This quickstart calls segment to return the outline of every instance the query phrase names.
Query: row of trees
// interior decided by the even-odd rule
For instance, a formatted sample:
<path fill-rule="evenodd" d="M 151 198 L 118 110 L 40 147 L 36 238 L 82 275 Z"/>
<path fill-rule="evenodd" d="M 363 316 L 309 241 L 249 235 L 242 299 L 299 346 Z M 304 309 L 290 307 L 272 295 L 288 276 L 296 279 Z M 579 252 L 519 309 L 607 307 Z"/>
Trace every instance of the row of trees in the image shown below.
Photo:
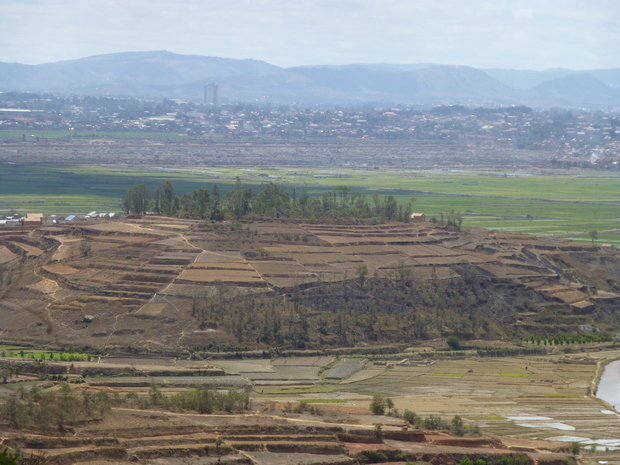
<path fill-rule="evenodd" d="M 541 345 L 545 346 L 552 345 L 556 346 L 566 344 L 578 344 L 610 342 L 613 340 L 612 336 L 607 332 L 602 332 L 587 334 L 561 334 L 550 336 L 540 336 L 534 335 L 524 340 L 526 342 L 540 346 Z"/>
<path fill-rule="evenodd" d="M 251 398 L 248 390 L 230 390 L 226 391 L 212 390 L 203 385 L 193 389 L 168 396 L 162 393 L 157 385 L 152 384 L 149 390 L 148 396 L 141 397 L 134 393 L 130 393 L 123 404 L 143 408 L 160 407 L 167 410 L 176 411 L 182 411 L 191 410 L 196 411 L 202 414 L 210 414 L 216 411 L 224 411 L 230 413 L 237 413 L 245 410 L 249 410 L 251 406 Z"/>
<path fill-rule="evenodd" d="M 122 201 L 125 213 L 145 214 L 148 210 L 159 214 L 189 218 L 209 219 L 219 221 L 227 217 L 240 217 L 251 215 L 275 217 L 312 218 L 330 218 L 351 217 L 366 218 L 377 217 L 383 220 L 409 221 L 415 199 L 411 198 L 404 204 L 399 204 L 393 195 L 380 196 L 375 193 L 370 203 L 363 194 L 356 192 L 347 186 L 339 186 L 323 194 L 321 198 L 310 196 L 304 185 L 298 193 L 297 188 L 288 191 L 284 184 L 269 182 L 261 185 L 257 194 L 243 184 L 237 176 L 234 188 L 222 196 L 218 185 L 214 183 L 212 191 L 203 186 L 196 191 L 186 193 L 181 196 L 176 194 L 173 183 L 169 180 L 162 183 L 153 191 L 144 184 L 139 184 L 129 189 Z M 450 214 L 448 218 L 455 226 L 458 222 Z"/>
<path fill-rule="evenodd" d="M 370 405 L 371 412 L 376 415 L 383 415 L 387 413 L 387 415 L 402 418 L 409 424 L 419 429 L 431 430 L 448 429 L 456 436 L 473 435 L 480 435 L 477 425 L 471 426 L 465 425 L 462 418 L 457 414 L 450 423 L 443 419 L 437 415 L 431 415 L 427 418 L 423 418 L 410 410 L 406 409 L 402 415 L 397 411 L 391 398 L 379 395 L 375 395 L 372 399 Z"/>

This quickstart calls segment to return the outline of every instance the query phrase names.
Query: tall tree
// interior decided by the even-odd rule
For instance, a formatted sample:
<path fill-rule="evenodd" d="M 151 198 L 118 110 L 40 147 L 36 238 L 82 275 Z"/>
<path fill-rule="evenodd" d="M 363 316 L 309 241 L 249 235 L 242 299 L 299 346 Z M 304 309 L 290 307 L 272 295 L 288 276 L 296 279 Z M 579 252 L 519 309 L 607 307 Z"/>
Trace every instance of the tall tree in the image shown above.
<path fill-rule="evenodd" d="M 213 199 L 211 203 L 211 208 L 210 219 L 216 221 L 220 221 L 224 219 L 224 215 L 221 206 L 221 199 L 218 185 L 214 182 L 213 189 Z"/>
<path fill-rule="evenodd" d="M 591 239 L 592 243 L 593 248 L 594 246 L 594 242 L 598 237 L 598 233 L 596 229 L 594 229 L 590 231 L 589 230 L 588 234 Z"/>
<path fill-rule="evenodd" d="M 126 213 L 146 214 L 151 196 L 151 190 L 144 184 L 139 184 L 129 189 L 123 200 L 123 208 Z"/>
<path fill-rule="evenodd" d="M 205 219 L 208 217 L 208 213 L 211 202 L 211 194 L 209 190 L 203 187 L 201 187 L 195 194 L 196 201 L 198 205 L 198 210 L 200 218 Z"/>
<path fill-rule="evenodd" d="M 234 216 L 242 216 L 246 214 L 250 211 L 250 203 L 252 199 L 252 193 L 251 189 L 242 186 L 240 178 L 236 176 L 236 182 L 235 189 L 228 192 L 226 198 L 227 207 Z"/>
<path fill-rule="evenodd" d="M 254 201 L 255 208 L 259 213 L 274 216 L 280 216 L 290 207 L 291 199 L 284 186 L 280 184 L 270 182 L 261 185 L 259 192 Z"/>
<path fill-rule="evenodd" d="M 158 187 L 155 192 L 155 206 L 157 213 L 162 213 L 166 215 L 172 215 L 176 213 L 175 208 L 175 201 L 174 184 L 169 180 L 164 181 L 166 182 L 161 183 Z"/>

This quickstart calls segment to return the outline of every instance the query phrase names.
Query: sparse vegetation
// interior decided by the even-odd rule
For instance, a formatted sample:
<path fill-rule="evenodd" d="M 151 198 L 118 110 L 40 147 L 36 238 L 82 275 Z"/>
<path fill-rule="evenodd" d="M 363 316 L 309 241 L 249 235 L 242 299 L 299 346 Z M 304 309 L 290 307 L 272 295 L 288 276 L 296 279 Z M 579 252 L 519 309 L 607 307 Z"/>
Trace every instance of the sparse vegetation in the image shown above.
<path fill-rule="evenodd" d="M 315 415 L 319 416 L 323 415 L 323 410 L 313 405 L 308 405 L 312 403 L 305 401 L 301 400 L 295 407 L 291 402 L 287 402 L 283 410 L 286 413 L 295 413 L 300 414 L 307 413 L 311 415 Z"/>
<path fill-rule="evenodd" d="M 60 382 L 56 389 L 43 391 L 36 385 L 28 390 L 20 389 L 18 393 L 8 396 L 5 403 L 0 407 L 0 421 L 14 428 L 35 427 L 44 429 L 53 427 L 61 429 L 87 419 L 102 418 L 106 412 L 110 410 L 113 401 L 104 390 L 97 393 L 87 392 L 78 393 L 65 382 Z"/>

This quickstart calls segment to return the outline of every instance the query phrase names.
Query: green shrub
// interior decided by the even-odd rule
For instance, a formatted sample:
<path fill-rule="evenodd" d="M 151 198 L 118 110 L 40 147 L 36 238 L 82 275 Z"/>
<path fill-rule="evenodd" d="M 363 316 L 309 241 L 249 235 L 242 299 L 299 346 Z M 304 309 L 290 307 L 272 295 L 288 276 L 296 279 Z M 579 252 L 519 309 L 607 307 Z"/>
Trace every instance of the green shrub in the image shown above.
<path fill-rule="evenodd" d="M 383 452 L 379 451 L 365 451 L 363 454 L 366 463 L 378 463 L 383 462 L 387 460 L 387 457 Z"/>
<path fill-rule="evenodd" d="M 461 350 L 460 341 L 460 339 L 456 336 L 452 335 L 448 337 L 446 341 L 449 347 L 454 350 Z"/>
<path fill-rule="evenodd" d="M 435 415 L 430 415 L 429 417 L 424 420 L 423 425 L 425 429 L 430 430 L 437 430 L 445 428 L 446 426 L 445 422 L 439 416 Z"/>
<path fill-rule="evenodd" d="M 407 409 L 404 410 L 403 416 L 404 420 L 408 422 L 411 425 L 417 425 L 420 423 L 420 419 L 418 415 L 414 412 L 411 411 Z"/>
<path fill-rule="evenodd" d="M 379 395 L 374 395 L 370 405 L 370 409 L 373 414 L 378 415 L 384 415 L 387 407 L 387 401 L 384 397 Z"/>
<path fill-rule="evenodd" d="M 4 450 L 0 451 L 0 465 L 18 465 L 19 463 L 19 456 L 15 454 L 11 454 L 6 447 Z"/>

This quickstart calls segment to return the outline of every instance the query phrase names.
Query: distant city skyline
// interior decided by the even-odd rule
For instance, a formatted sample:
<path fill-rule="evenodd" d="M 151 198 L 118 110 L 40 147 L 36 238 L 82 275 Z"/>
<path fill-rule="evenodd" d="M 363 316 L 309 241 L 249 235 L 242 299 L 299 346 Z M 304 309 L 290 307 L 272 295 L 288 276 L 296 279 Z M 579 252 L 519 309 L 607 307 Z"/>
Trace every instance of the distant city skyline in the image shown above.
<path fill-rule="evenodd" d="M 620 68 L 620 3 L 616 0 L 438 0 L 433 2 L 413 0 L 180 0 L 174 3 L 161 0 L 88 0 L 0 0 L 0 62 L 35 64 L 82 58 L 95 55 L 131 51 L 167 50 L 181 54 L 262 60 L 281 67 L 308 65 L 335 65 L 357 63 L 392 63 L 397 64 L 434 63 L 489 68 L 542 70 L 552 68 L 589 69 Z"/>

